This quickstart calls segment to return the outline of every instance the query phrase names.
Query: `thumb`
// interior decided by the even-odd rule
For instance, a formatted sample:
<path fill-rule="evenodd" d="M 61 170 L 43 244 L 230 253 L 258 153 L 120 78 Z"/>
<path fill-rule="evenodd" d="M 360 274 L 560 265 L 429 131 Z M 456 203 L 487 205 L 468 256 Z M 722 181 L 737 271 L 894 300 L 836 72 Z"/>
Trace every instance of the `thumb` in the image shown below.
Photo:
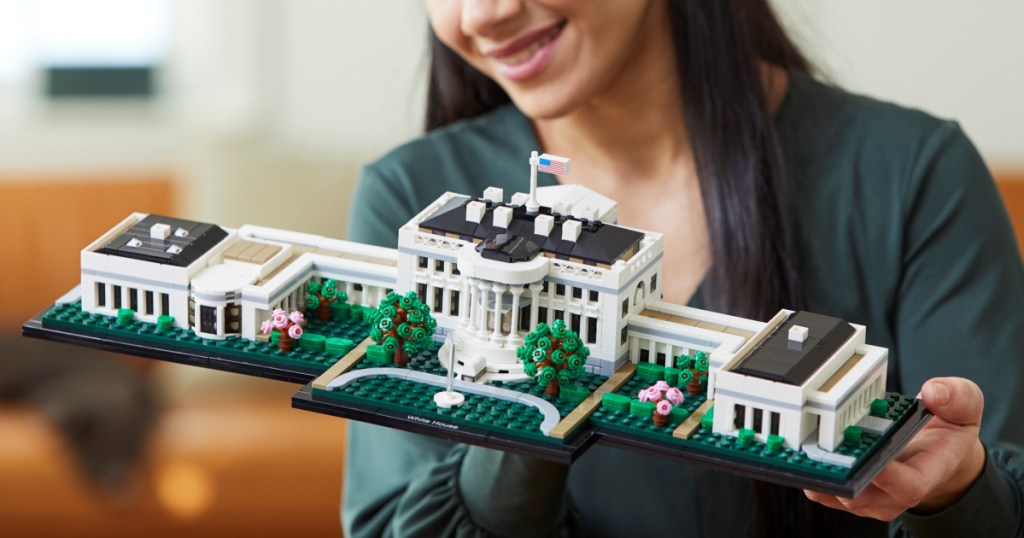
<path fill-rule="evenodd" d="M 922 388 L 921 395 L 927 409 L 935 415 L 949 423 L 966 426 L 980 426 L 984 404 L 984 396 L 979 387 L 973 382 L 964 378 L 952 377 L 946 378 L 934 378 L 927 381 Z"/>

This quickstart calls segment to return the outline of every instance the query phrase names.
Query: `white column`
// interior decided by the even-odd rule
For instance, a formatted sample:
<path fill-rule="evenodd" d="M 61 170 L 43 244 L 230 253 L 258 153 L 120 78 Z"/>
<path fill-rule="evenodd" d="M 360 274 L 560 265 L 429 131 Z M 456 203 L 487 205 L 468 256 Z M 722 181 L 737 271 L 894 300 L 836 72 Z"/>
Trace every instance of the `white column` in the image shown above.
<path fill-rule="evenodd" d="M 538 322 L 539 293 L 542 288 L 542 284 L 531 284 L 529 287 L 531 295 L 530 315 L 529 330 L 531 331 L 534 329 Z"/>
<path fill-rule="evenodd" d="M 477 298 L 479 303 L 477 310 L 478 319 L 477 334 L 478 338 L 485 341 L 488 339 L 488 335 L 486 327 L 487 305 L 487 291 L 488 287 L 486 283 L 482 281 L 478 281 L 477 286 L 478 296 Z"/>
<path fill-rule="evenodd" d="M 506 286 L 495 284 L 491 286 L 495 299 L 494 310 L 494 324 L 491 336 L 492 341 L 497 344 L 501 344 L 503 340 L 501 332 L 501 304 Z"/>
<path fill-rule="evenodd" d="M 217 317 L 216 324 L 216 334 L 221 337 L 225 336 L 226 332 L 226 306 L 218 306 L 216 312 Z"/>
<path fill-rule="evenodd" d="M 511 323 L 510 332 L 508 336 L 508 343 L 517 346 L 522 342 L 518 335 L 520 300 L 520 296 L 525 290 L 525 286 L 521 286 L 512 289 L 512 300 Z"/>
<path fill-rule="evenodd" d="M 463 325 L 468 325 L 469 315 L 469 289 L 465 280 L 460 282 L 461 288 L 459 296 L 459 316 L 460 320 Z"/>
<path fill-rule="evenodd" d="M 469 296 L 468 315 L 467 324 L 470 332 L 475 331 L 477 328 L 478 302 L 477 301 L 477 288 L 471 279 L 467 278 L 465 286 Z"/>
<path fill-rule="evenodd" d="M 745 408 L 744 424 L 744 428 L 751 429 L 753 425 L 753 407 L 750 405 L 746 405 Z"/>

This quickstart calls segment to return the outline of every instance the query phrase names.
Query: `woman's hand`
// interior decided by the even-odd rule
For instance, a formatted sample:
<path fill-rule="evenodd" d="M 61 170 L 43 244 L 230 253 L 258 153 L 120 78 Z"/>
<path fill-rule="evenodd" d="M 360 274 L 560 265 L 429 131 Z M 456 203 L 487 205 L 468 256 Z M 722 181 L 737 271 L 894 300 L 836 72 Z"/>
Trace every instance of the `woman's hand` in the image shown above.
<path fill-rule="evenodd" d="M 937 512 L 959 500 L 980 475 L 985 463 L 985 450 L 979 438 L 979 432 L 984 402 L 983 394 L 976 384 L 965 378 L 932 378 L 922 386 L 921 397 L 926 407 L 935 415 L 916 437 L 882 471 L 860 495 L 852 499 L 804 490 L 807 497 L 826 506 L 866 517 L 890 521 L 909 509 L 925 513 Z"/>

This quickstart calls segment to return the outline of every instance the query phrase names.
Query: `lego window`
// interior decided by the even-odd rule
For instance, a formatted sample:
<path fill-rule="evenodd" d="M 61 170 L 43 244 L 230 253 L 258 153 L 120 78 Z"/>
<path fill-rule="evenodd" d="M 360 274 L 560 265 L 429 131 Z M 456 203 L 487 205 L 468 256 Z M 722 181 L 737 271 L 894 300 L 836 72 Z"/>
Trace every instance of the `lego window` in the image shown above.
<path fill-rule="evenodd" d="M 571 327 L 572 331 L 579 335 L 581 331 L 581 316 L 578 314 L 571 314 Z"/>
<path fill-rule="evenodd" d="M 433 294 L 433 311 L 438 313 L 442 313 L 443 307 L 443 295 L 442 291 L 434 287 Z"/>
<path fill-rule="evenodd" d="M 776 412 L 770 412 L 770 420 L 769 433 L 772 435 L 778 435 L 780 428 L 780 414 Z"/>
<path fill-rule="evenodd" d="M 628 313 L 628 305 L 629 307 L 628 299 L 624 299 L 622 303 L 621 316 L 623 319 Z"/>
<path fill-rule="evenodd" d="M 44 95 L 52 99 L 81 98 L 151 98 L 156 94 L 159 68 L 170 50 L 171 23 L 170 2 L 166 0 L 99 0 L 84 2 L 73 0 L 0 0 L 0 85 L 20 86 L 38 80 L 43 84 L 28 84 L 42 89 Z"/>
<path fill-rule="evenodd" d="M 97 281 L 96 286 L 96 302 L 99 307 L 106 307 L 106 284 Z"/>
<path fill-rule="evenodd" d="M 150 290 L 146 290 L 144 294 L 144 307 L 146 315 L 154 315 L 154 292 Z"/>
<path fill-rule="evenodd" d="M 135 288 L 129 288 L 129 307 L 132 311 L 137 312 L 139 311 L 138 304 L 138 290 Z"/>
<path fill-rule="evenodd" d="M 594 290 L 590 290 L 589 293 L 589 301 L 592 302 L 598 302 L 599 298 L 599 292 L 598 292 Z"/>
<path fill-rule="evenodd" d="M 733 424 L 735 429 L 741 429 L 745 427 L 745 415 L 746 409 L 744 405 L 735 405 L 734 410 L 734 417 Z"/>
<path fill-rule="evenodd" d="M 556 288 L 555 293 L 556 296 L 564 296 L 565 294 L 565 285 L 563 284 L 556 284 Z"/>
<path fill-rule="evenodd" d="M 594 317 L 587 317 L 587 334 L 586 343 L 591 344 L 596 343 L 597 339 L 597 319 Z"/>
<path fill-rule="evenodd" d="M 753 428 L 755 432 L 759 433 L 762 431 L 763 419 L 763 410 L 756 407 L 753 411 Z"/>
<path fill-rule="evenodd" d="M 451 274 L 455 276 L 457 276 L 461 274 L 458 268 L 457 263 L 452 263 L 451 266 Z"/>
<path fill-rule="evenodd" d="M 166 316 L 170 316 L 170 305 L 169 294 L 165 293 L 160 294 L 161 300 L 161 314 Z"/>
<path fill-rule="evenodd" d="M 427 285 L 424 283 L 417 283 L 416 290 L 417 288 L 417 294 L 421 302 L 427 303 Z"/>
<path fill-rule="evenodd" d="M 122 305 L 121 286 L 117 285 L 113 285 L 113 299 L 114 309 L 121 309 Z"/>
<path fill-rule="evenodd" d="M 582 299 L 582 292 L 583 292 L 582 288 L 577 287 L 573 287 L 572 290 L 572 297 L 575 299 Z"/>
<path fill-rule="evenodd" d="M 453 316 L 459 316 L 459 310 L 460 292 L 456 290 L 452 290 L 450 293 L 450 303 L 449 314 Z"/>
<path fill-rule="evenodd" d="M 440 272 L 444 272 L 444 262 L 441 260 L 435 260 L 435 271 Z"/>
<path fill-rule="evenodd" d="M 418 264 L 419 268 L 425 269 L 428 268 L 428 260 L 426 257 L 420 256 L 418 258 Z"/>
<path fill-rule="evenodd" d="M 620 345 L 624 345 L 627 343 L 628 333 L 628 328 L 624 326 L 621 330 L 620 339 Z"/>
<path fill-rule="evenodd" d="M 657 288 L 657 274 L 654 274 L 653 276 L 652 274 L 650 288 L 652 292 L 656 290 Z"/>
<path fill-rule="evenodd" d="M 200 307 L 200 331 L 209 334 L 215 334 L 217 331 L 217 320 L 216 309 L 210 306 L 202 305 Z"/>
<path fill-rule="evenodd" d="M 538 312 L 538 323 L 547 323 L 548 319 L 548 310 L 545 308 L 541 308 Z"/>
<path fill-rule="evenodd" d="M 530 305 L 525 305 L 520 307 L 519 330 L 526 331 L 531 331 L 529 316 L 530 310 Z"/>

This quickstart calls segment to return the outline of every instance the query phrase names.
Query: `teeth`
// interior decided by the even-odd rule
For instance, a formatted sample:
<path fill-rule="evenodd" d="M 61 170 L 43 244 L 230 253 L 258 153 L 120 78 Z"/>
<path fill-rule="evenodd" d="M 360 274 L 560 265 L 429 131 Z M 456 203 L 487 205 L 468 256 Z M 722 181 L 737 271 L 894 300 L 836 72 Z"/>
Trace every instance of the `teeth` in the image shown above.
<path fill-rule="evenodd" d="M 501 58 L 500 62 L 510 65 L 518 65 L 530 59 L 534 53 L 552 40 L 557 33 L 557 27 L 554 31 L 546 35 L 532 43 L 527 47 L 514 54 Z"/>

